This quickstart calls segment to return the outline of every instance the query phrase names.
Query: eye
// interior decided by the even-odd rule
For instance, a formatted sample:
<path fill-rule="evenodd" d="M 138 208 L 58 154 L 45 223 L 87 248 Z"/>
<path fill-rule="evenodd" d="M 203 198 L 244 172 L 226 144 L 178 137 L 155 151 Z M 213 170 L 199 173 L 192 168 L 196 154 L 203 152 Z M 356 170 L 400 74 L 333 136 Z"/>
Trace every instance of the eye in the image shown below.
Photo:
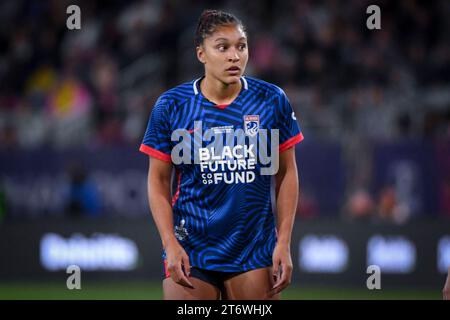
<path fill-rule="evenodd" d="M 242 51 L 248 46 L 245 44 L 240 44 L 238 47 L 240 51 Z"/>
<path fill-rule="evenodd" d="M 217 49 L 221 52 L 222 52 L 226 51 L 227 47 L 225 45 L 221 44 L 217 46 Z"/>

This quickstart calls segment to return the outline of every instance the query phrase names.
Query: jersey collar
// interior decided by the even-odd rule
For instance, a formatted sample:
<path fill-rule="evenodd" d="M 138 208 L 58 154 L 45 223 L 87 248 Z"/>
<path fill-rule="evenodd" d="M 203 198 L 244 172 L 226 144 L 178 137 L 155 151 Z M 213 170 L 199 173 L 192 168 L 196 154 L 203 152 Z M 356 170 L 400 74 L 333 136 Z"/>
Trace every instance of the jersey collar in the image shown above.
<path fill-rule="evenodd" d="M 197 79 L 193 82 L 193 86 L 194 94 L 197 95 L 200 93 L 200 89 L 199 86 L 200 80 L 201 80 L 205 77 L 203 76 Z M 243 76 L 241 76 L 240 79 L 242 83 L 244 90 L 248 90 L 248 83 L 245 77 Z"/>

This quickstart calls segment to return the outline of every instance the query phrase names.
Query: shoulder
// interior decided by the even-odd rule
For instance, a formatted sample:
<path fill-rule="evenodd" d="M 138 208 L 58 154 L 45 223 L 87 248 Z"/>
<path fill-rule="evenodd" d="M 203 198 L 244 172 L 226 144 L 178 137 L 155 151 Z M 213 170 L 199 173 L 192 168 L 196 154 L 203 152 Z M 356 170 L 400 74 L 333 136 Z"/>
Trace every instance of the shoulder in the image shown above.
<path fill-rule="evenodd" d="M 194 97 L 196 93 L 194 83 L 198 80 L 196 79 L 191 81 L 183 83 L 164 92 L 160 95 L 157 101 L 157 104 L 163 104 L 167 106 L 172 105 L 178 105 Z"/>
<path fill-rule="evenodd" d="M 278 97 L 285 96 L 283 89 L 276 85 L 265 81 L 263 80 L 251 77 L 246 76 L 244 77 L 247 82 L 249 90 L 259 94 L 263 93 L 265 95 L 269 97 Z"/>

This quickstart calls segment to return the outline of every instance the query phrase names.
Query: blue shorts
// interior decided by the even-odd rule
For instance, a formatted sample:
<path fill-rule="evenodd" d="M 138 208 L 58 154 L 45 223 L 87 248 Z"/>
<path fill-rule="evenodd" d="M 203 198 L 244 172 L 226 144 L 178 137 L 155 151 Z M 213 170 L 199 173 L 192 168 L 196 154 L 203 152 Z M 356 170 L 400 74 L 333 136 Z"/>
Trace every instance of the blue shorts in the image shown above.
<path fill-rule="evenodd" d="M 224 290 L 224 282 L 234 276 L 235 276 L 240 274 L 244 272 L 230 272 L 214 271 L 195 267 L 191 267 L 190 273 L 190 277 L 196 278 L 206 282 L 214 286 L 220 290 Z M 167 260 L 164 260 L 163 267 L 163 279 L 169 278 L 170 274 L 167 268 Z"/>

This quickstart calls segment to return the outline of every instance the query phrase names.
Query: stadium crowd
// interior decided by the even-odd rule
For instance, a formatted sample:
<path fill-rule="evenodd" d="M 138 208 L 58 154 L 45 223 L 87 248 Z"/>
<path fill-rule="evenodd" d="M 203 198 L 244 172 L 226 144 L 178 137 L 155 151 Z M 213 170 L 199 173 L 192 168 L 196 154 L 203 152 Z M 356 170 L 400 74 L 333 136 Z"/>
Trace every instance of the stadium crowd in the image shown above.
<path fill-rule="evenodd" d="M 203 67 L 196 61 L 193 38 L 197 17 L 204 8 L 217 7 L 233 12 L 246 23 L 249 39 L 250 59 L 246 73 L 281 86 L 285 89 L 297 114 L 305 136 L 310 143 L 330 141 L 341 144 L 347 169 L 346 200 L 342 210 L 354 217 L 366 216 L 377 210 L 379 218 L 400 221 L 405 217 L 404 204 L 397 203 L 395 192 L 387 186 L 380 194 L 372 194 L 369 190 L 371 175 L 371 149 L 374 143 L 386 143 L 406 140 L 447 141 L 450 137 L 450 19 L 450 2 L 445 0 L 424 2 L 412 1 L 375 1 L 381 8 L 381 30 L 369 30 L 366 26 L 366 9 L 373 1 L 252 1 L 161 1 L 18 1 L 1 2 L 0 7 L 2 26 L 0 33 L 0 146 L 2 150 L 29 150 L 44 146 L 61 149 L 115 145 L 139 145 L 153 103 L 162 92 L 178 84 L 200 76 Z M 81 7 L 81 30 L 68 30 L 66 26 L 66 7 L 74 3 Z M 305 199 L 301 216 L 315 216 L 314 204 Z"/>

